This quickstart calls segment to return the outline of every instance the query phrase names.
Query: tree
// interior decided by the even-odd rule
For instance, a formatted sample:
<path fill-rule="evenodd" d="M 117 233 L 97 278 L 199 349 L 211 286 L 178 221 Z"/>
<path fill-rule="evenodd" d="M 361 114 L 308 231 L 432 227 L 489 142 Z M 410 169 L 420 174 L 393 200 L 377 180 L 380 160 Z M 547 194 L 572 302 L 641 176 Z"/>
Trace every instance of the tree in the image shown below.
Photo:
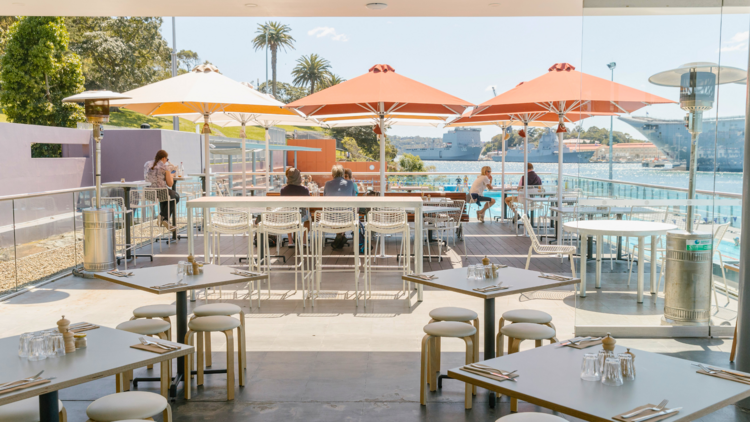
<path fill-rule="evenodd" d="M 503 134 L 499 134 L 492 137 L 491 141 L 484 145 L 483 154 L 492 151 L 502 151 L 502 145 L 501 141 L 503 137 Z M 537 144 L 546 129 L 542 128 L 528 128 L 528 135 L 529 145 L 530 149 L 533 145 Z M 517 130 L 513 130 L 507 142 L 506 146 L 507 148 L 514 147 L 523 147 L 523 137 L 519 136 Z"/>
<path fill-rule="evenodd" d="M 400 172 L 424 172 L 428 171 L 424 163 L 419 156 L 406 153 L 401 156 L 398 163 Z"/>
<path fill-rule="evenodd" d="M 259 24 L 256 32 L 257 36 L 254 38 L 253 43 L 255 50 L 268 48 L 271 52 L 272 82 L 272 95 L 277 98 L 277 53 L 279 48 L 285 51 L 287 47 L 293 49 L 295 40 L 290 34 L 291 28 L 287 25 L 283 25 L 279 22 L 267 22 L 264 24 Z"/>
<path fill-rule="evenodd" d="M 319 89 L 323 90 L 346 81 L 346 79 L 344 79 L 337 75 L 332 73 L 329 73 L 325 79 L 323 81 Z"/>
<path fill-rule="evenodd" d="M 6 38 L 8 31 L 12 24 L 16 22 L 17 18 L 14 16 L 0 16 L 0 58 L 4 53 L 4 46 Z"/>
<path fill-rule="evenodd" d="M 297 64 L 292 71 L 294 78 L 293 82 L 295 86 L 310 86 L 309 94 L 316 92 L 315 86 L 323 84 L 330 74 L 330 62 L 314 53 L 307 56 L 303 56 L 297 60 Z"/>
<path fill-rule="evenodd" d="M 575 139 L 577 138 L 589 140 L 593 142 L 598 142 L 603 145 L 609 145 L 609 129 L 592 126 L 585 130 L 582 129 L 581 125 L 578 125 L 572 130 L 564 135 L 564 139 Z M 634 141 L 631 135 L 627 133 L 617 131 L 613 131 L 613 145 L 619 143 L 628 143 Z"/>
<path fill-rule="evenodd" d="M 290 84 L 282 82 L 277 82 L 277 94 L 273 96 L 278 100 L 286 104 L 290 103 L 299 99 L 303 98 L 308 95 L 307 89 L 296 87 Z M 258 91 L 268 93 L 269 91 L 265 81 L 258 86 Z"/>
<path fill-rule="evenodd" d="M 331 135 L 336 139 L 353 138 L 356 142 L 361 152 L 370 159 L 376 161 L 380 161 L 380 143 L 377 135 L 373 131 L 372 126 L 354 126 L 356 127 L 336 128 L 331 129 Z M 398 151 L 388 140 L 386 136 L 386 161 L 391 162 L 396 158 Z"/>
<path fill-rule="evenodd" d="M 167 78 L 171 76 L 171 51 L 160 31 L 162 19 L 157 17 L 131 17 L 101 18 L 76 17 L 68 19 L 73 35 L 71 49 L 80 55 L 83 61 L 83 68 L 87 89 L 105 89 L 119 92 L 123 92 Z"/>
<path fill-rule="evenodd" d="M 68 49 L 68 33 L 62 17 L 22 17 L 10 27 L 5 53 L 0 63 L 0 85 L 4 88 L 0 92 L 0 102 L 10 122 L 52 126 L 75 127 L 76 123 L 84 120 L 82 107 L 71 103 L 62 103 L 62 99 L 85 90 L 80 58 Z"/>
<path fill-rule="evenodd" d="M 370 160 L 362 151 L 354 138 L 348 137 L 344 137 L 342 140 L 342 145 L 345 150 L 349 153 L 349 160 L 357 162 L 366 161 Z"/>
<path fill-rule="evenodd" d="M 190 72 L 195 67 L 200 64 L 200 59 L 197 53 L 193 51 L 189 50 L 181 50 L 176 54 L 178 66 L 178 74 L 182 74 Z"/>

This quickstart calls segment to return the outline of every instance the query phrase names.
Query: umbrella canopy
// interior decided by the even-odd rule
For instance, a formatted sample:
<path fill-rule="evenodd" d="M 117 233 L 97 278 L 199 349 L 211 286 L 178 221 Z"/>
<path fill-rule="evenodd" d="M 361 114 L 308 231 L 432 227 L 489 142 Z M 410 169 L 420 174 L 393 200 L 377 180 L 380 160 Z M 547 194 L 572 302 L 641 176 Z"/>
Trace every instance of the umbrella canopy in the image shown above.
<path fill-rule="evenodd" d="M 370 119 L 377 119 L 377 125 L 380 138 L 380 173 L 381 195 L 385 195 L 385 146 L 386 118 L 397 113 L 402 117 L 392 122 L 428 116 L 458 116 L 473 104 L 396 73 L 391 66 L 383 64 L 371 67 L 367 73 L 331 87 L 286 105 L 288 109 L 293 110 L 307 117 L 328 118 L 360 116 L 351 120 L 347 126 L 354 126 L 357 121 L 361 122 Z M 337 125 L 345 126 L 345 120 L 339 120 Z"/>
<path fill-rule="evenodd" d="M 197 113 L 203 116 L 204 120 L 203 132 L 204 136 L 204 189 L 208 196 L 210 178 L 209 140 L 210 128 L 208 124 L 211 115 L 222 112 L 278 114 L 292 117 L 293 113 L 281 107 L 281 103 L 244 86 L 238 82 L 220 74 L 217 68 L 211 65 L 200 65 L 188 73 L 141 87 L 124 93 L 132 99 L 112 101 L 110 105 L 119 106 L 148 115 L 160 116 L 169 115 L 193 115 Z"/>

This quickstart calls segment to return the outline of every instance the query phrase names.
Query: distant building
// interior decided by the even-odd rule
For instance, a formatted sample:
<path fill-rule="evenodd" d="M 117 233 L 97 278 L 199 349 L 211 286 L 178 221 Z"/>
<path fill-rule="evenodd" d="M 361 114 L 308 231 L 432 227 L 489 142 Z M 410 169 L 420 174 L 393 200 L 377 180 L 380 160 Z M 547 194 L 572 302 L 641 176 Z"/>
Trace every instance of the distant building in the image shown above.
<path fill-rule="evenodd" d="M 613 145 L 613 160 L 618 161 L 618 160 L 639 161 L 646 159 L 653 159 L 660 156 L 659 150 L 654 144 L 646 142 L 641 143 L 619 143 Z M 594 154 L 593 161 L 609 161 L 609 147 L 605 145 L 600 145 Z"/>

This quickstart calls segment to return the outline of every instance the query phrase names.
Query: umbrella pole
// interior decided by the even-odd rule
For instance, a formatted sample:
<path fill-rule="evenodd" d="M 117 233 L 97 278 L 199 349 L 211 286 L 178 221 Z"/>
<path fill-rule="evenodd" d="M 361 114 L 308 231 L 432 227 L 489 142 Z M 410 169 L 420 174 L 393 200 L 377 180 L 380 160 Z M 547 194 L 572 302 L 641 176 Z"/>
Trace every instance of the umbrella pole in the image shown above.
<path fill-rule="evenodd" d="M 204 125 L 202 131 L 204 138 L 204 181 L 204 196 L 210 196 L 210 156 L 209 137 L 210 133 L 209 120 L 209 113 L 204 113 Z"/>
<path fill-rule="evenodd" d="M 270 178 L 270 169 L 271 165 L 270 158 L 270 136 L 268 132 L 269 127 L 264 125 L 265 137 L 265 164 L 266 192 L 270 191 L 271 187 Z"/>
<path fill-rule="evenodd" d="M 506 143 L 504 138 L 505 134 L 506 127 L 504 124 L 500 126 L 501 128 L 501 148 L 502 152 L 501 163 L 501 196 L 503 203 L 501 206 L 502 211 L 501 214 L 501 222 L 504 222 L 505 208 L 506 207 L 505 202 L 505 156 L 506 150 L 505 143 Z"/>
<path fill-rule="evenodd" d="M 528 195 L 527 197 L 528 189 L 528 178 L 525 176 L 528 176 L 528 121 L 524 121 L 524 165 L 522 171 L 523 175 L 522 177 L 524 181 L 523 187 L 524 195 L 524 213 L 528 214 Z M 527 233 L 527 229 L 524 224 L 524 232 Z"/>
<path fill-rule="evenodd" d="M 563 175 L 564 149 L 563 140 L 564 132 L 557 132 L 558 142 L 558 177 L 557 181 L 558 189 L 557 188 L 558 206 L 561 212 L 563 205 Z M 563 232 L 562 221 L 561 217 L 557 225 L 557 236 L 558 244 L 562 245 Z M 564 115 L 560 114 L 559 117 L 559 124 L 563 124 L 564 120 Z M 562 217 L 562 213 L 558 211 L 558 216 Z"/>
<path fill-rule="evenodd" d="M 240 136 L 241 140 L 242 167 L 242 196 L 247 196 L 246 191 L 246 134 L 245 130 L 246 124 L 243 120 L 241 124 Z"/>
<path fill-rule="evenodd" d="M 384 121 L 384 114 L 381 114 L 379 123 L 381 132 L 380 137 L 380 182 L 381 196 L 385 196 L 385 186 L 386 188 L 385 179 L 385 138 L 386 140 Z"/>

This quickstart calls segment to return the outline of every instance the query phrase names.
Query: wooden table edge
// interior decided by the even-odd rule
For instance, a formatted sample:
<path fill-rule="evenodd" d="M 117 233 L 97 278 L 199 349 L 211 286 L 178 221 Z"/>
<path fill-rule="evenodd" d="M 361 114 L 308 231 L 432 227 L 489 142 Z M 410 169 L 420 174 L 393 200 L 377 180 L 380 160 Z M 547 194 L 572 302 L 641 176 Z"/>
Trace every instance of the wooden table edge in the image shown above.
<path fill-rule="evenodd" d="M 415 278 L 408 276 L 402 276 L 402 279 L 408 281 L 426 285 L 431 287 L 435 287 L 440 289 L 468 295 L 484 299 L 506 296 L 510 295 L 542 290 L 574 284 L 580 283 L 580 278 L 561 281 L 543 286 L 542 288 L 532 287 L 520 289 L 514 289 L 512 288 L 490 293 L 489 294 L 473 291 L 456 288 L 442 284 L 432 283 L 433 280 L 426 280 L 419 278 Z"/>
<path fill-rule="evenodd" d="M 20 391 L 15 394 L 7 395 L 0 395 L 0 406 L 33 397 L 86 383 L 117 374 L 132 369 L 136 369 L 161 362 L 192 354 L 195 350 L 194 346 L 186 345 L 182 345 L 181 349 L 161 354 L 139 350 L 145 353 L 151 353 L 153 357 L 136 363 L 102 371 L 89 375 L 86 379 L 79 382 L 71 380 L 63 382 L 50 384 L 45 384 L 35 388 Z M 13 398 L 13 400 L 6 400 L 9 398 Z"/>
<path fill-rule="evenodd" d="M 268 279 L 269 275 L 265 274 L 249 277 L 241 277 L 240 279 L 229 281 L 225 283 L 215 284 L 208 284 L 204 286 L 184 286 L 177 288 L 159 289 L 155 289 L 148 287 L 131 284 L 126 282 L 127 277 L 108 276 L 101 274 L 94 274 L 95 278 L 115 283 L 123 286 L 157 294 L 174 293 L 221 285 L 224 285 Z M 191 288 L 181 288 L 183 287 L 193 287 Z"/>

